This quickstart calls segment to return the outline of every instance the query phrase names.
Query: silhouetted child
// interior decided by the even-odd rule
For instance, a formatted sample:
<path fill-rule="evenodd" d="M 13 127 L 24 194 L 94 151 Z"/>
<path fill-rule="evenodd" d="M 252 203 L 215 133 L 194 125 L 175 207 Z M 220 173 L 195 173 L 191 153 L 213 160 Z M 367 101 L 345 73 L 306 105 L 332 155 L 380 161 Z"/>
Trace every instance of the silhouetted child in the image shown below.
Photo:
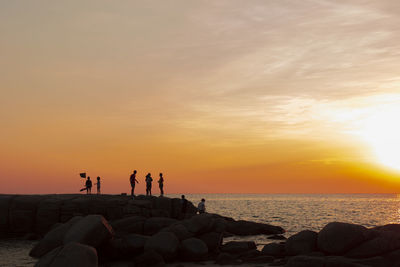
<path fill-rule="evenodd" d="M 152 180 L 153 182 L 153 180 L 150 173 L 149 172 L 146 176 L 146 180 L 145 178 L 146 184 L 146 196 L 150 195 L 151 197 Z"/>
<path fill-rule="evenodd" d="M 201 199 L 201 201 L 198 205 L 198 210 L 199 214 L 201 214 L 205 213 L 206 209 L 205 204 L 205 199 L 203 199 L 205 198 Z"/>
<path fill-rule="evenodd" d="M 86 188 L 87 194 L 91 194 L 92 182 L 90 179 L 89 175 L 88 177 L 85 184 L 86 186 Z"/>
<path fill-rule="evenodd" d="M 160 190 L 160 196 L 163 196 L 164 194 L 163 188 L 164 184 L 164 181 L 163 174 L 161 173 L 159 174 L 160 178 L 158 181 Z"/>
<path fill-rule="evenodd" d="M 96 182 L 97 188 L 97 194 L 101 194 L 101 186 L 100 177 L 97 177 L 97 184 Z"/>
<path fill-rule="evenodd" d="M 135 170 L 134 170 L 130 177 L 131 191 L 131 196 L 134 196 L 135 184 L 138 183 L 139 183 L 137 179 L 136 180 L 136 175 L 137 171 Z"/>

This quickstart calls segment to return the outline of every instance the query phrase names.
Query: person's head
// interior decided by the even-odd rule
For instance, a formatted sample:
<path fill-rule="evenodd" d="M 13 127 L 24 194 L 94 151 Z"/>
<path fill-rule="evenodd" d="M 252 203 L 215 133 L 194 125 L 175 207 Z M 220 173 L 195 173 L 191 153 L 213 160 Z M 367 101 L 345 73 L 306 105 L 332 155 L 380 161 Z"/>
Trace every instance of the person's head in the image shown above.
<path fill-rule="evenodd" d="M 163 175 L 164 174 L 160 173 L 159 176 L 162 177 Z"/>
<path fill-rule="evenodd" d="M 205 199 L 203 198 L 202 197 L 201 202 L 205 202 Z"/>
<path fill-rule="evenodd" d="M 89 177 L 88 175 L 87 180 L 90 180 L 90 176 Z"/>
<path fill-rule="evenodd" d="M 184 199 L 185 199 L 185 195 L 182 195 L 181 198 Z"/>
<path fill-rule="evenodd" d="M 134 170 L 133 173 L 136 174 L 137 172 L 138 171 Z"/>
<path fill-rule="evenodd" d="M 97 180 L 100 180 L 100 177 L 98 175 Z"/>

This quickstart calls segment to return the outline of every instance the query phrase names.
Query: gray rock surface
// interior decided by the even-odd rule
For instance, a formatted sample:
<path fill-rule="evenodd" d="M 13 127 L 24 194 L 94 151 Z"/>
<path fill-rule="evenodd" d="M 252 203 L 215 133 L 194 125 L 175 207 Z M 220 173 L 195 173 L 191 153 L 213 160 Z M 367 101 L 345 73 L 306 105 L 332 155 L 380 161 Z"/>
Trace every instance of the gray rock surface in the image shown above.
<path fill-rule="evenodd" d="M 304 230 L 288 238 L 285 244 L 285 250 L 287 255 L 295 255 L 306 254 L 317 250 L 317 245 L 318 233 L 308 230 Z"/>

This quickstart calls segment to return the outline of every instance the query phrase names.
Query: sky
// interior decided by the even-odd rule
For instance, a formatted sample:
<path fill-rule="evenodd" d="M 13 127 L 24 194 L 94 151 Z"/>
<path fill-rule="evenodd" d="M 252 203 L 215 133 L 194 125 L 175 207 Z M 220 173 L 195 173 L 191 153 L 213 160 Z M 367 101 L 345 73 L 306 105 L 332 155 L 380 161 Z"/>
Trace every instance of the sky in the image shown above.
<path fill-rule="evenodd" d="M 398 193 L 400 189 L 400 126 L 398 122 L 400 111 L 400 3 L 394 0 L 378 1 L 356 0 L 263 0 L 241 1 L 237 0 L 95 1 L 0 1 L 0 148 L 0 193 L 76 193 L 84 184 L 78 173 L 85 172 L 93 178 L 101 176 L 103 193 L 121 193 L 130 191 L 129 177 L 133 170 L 138 170 L 138 193 L 144 193 L 144 177 L 149 171 L 157 182 L 159 172 L 164 173 L 166 193 Z M 159 193 L 155 182 L 153 192 Z"/>

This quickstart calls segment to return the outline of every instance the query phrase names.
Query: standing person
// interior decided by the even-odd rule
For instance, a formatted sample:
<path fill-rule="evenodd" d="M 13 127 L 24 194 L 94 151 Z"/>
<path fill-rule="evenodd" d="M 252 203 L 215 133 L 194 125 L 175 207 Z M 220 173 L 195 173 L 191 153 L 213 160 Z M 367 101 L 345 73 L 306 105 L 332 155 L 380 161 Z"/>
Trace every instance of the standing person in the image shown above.
<path fill-rule="evenodd" d="M 198 210 L 199 214 L 201 214 L 205 213 L 206 209 L 205 204 L 205 199 L 203 199 L 205 198 L 201 199 L 201 201 L 198 205 Z"/>
<path fill-rule="evenodd" d="M 151 197 L 151 192 L 152 182 L 153 180 L 150 173 L 149 172 L 146 176 L 145 180 L 146 182 L 146 196 L 150 195 Z"/>
<path fill-rule="evenodd" d="M 183 195 L 182 194 L 181 199 L 182 215 L 184 219 L 185 217 L 185 215 L 187 211 L 187 207 L 188 203 L 187 198 L 186 200 L 185 195 Z"/>
<path fill-rule="evenodd" d="M 96 182 L 97 188 L 97 194 L 101 194 L 101 185 L 100 178 L 98 175 L 97 180 L 97 184 Z"/>
<path fill-rule="evenodd" d="M 163 188 L 164 184 L 164 180 L 163 175 L 161 172 L 159 175 L 160 177 L 158 181 L 160 190 L 160 196 L 163 196 L 164 194 Z"/>
<path fill-rule="evenodd" d="M 85 184 L 86 186 L 86 188 L 87 194 L 91 194 L 92 182 L 90 179 L 89 175 L 88 177 Z"/>
<path fill-rule="evenodd" d="M 136 180 L 136 175 L 137 171 L 135 170 L 134 170 L 130 177 L 131 191 L 131 196 L 134 196 L 135 184 L 138 183 L 139 183 L 137 179 Z"/>

